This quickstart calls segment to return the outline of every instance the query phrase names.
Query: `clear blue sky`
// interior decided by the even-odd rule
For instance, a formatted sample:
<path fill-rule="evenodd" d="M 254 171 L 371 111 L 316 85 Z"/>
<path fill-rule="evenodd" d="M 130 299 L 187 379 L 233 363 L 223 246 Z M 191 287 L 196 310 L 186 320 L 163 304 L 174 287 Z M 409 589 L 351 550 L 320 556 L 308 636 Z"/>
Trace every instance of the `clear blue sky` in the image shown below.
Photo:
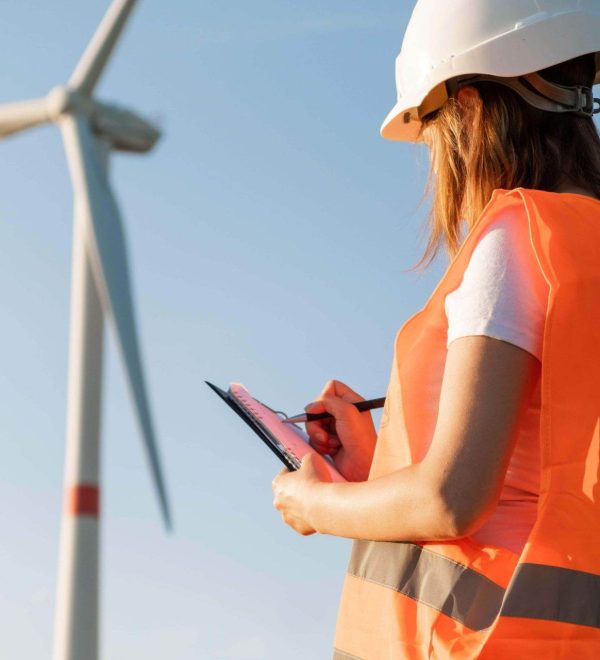
<path fill-rule="evenodd" d="M 174 535 L 164 535 L 113 337 L 108 332 L 103 407 L 102 652 L 104 658 L 195 660 L 199 658 L 293 660 L 330 657 L 338 601 L 351 541 L 327 536 L 300 537 L 284 524 L 272 506 L 271 480 L 281 465 L 202 382 L 242 382 L 259 398 L 291 413 L 300 412 L 330 378 L 342 379 L 369 399 L 386 393 L 395 331 L 426 301 L 446 265 L 444 255 L 424 276 L 406 272 L 426 247 L 422 227 L 428 205 L 420 205 L 427 172 L 427 155 L 420 147 L 383 141 L 377 130 L 395 98 L 393 66 L 411 3 L 383 0 L 303 0 L 206 0 L 140 1 L 98 93 L 161 120 L 165 137 L 149 156 L 115 155 L 111 171 L 127 228 L 143 354 L 175 519 Z M 0 142 L 0 298 L 2 302 L 0 392 L 0 521 L 0 658 L 50 658 L 63 478 L 72 212 L 72 194 L 59 131 L 51 125 Z M 0 27 L 0 102 L 41 96 L 67 79 L 108 4 L 108 0 L 3 3 Z"/>

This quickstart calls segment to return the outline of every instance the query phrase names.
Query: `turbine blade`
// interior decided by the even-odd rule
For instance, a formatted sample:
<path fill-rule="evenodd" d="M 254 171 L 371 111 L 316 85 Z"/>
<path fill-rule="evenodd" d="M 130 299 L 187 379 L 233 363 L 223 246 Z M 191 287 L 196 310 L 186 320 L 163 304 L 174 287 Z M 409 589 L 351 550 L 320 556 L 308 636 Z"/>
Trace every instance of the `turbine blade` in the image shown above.
<path fill-rule="evenodd" d="M 62 118 L 60 123 L 64 138 L 76 200 L 86 220 L 85 235 L 105 306 L 112 315 L 138 417 L 153 478 L 166 528 L 171 529 L 171 517 L 163 474 L 146 389 L 137 335 L 129 273 L 127 262 L 125 238 L 118 208 L 109 186 L 106 170 L 102 158 L 101 146 L 93 135 L 86 119 L 78 115 L 67 115 Z"/>
<path fill-rule="evenodd" d="M 108 10 L 80 59 L 68 82 L 68 87 L 75 89 L 86 95 L 91 95 L 106 65 L 133 8 L 137 0 L 114 0 Z"/>
<path fill-rule="evenodd" d="M 51 120 L 47 100 L 43 98 L 33 100 L 0 105 L 0 139 L 15 133 L 37 125 L 45 123 Z"/>

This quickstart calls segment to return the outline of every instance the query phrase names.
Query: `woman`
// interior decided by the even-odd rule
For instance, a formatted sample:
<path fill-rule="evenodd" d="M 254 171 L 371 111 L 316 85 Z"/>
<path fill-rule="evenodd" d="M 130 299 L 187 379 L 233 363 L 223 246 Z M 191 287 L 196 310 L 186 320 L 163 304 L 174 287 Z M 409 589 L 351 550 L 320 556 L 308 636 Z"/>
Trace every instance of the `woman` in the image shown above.
<path fill-rule="evenodd" d="M 420 0 L 415 8 L 397 62 L 398 102 L 381 129 L 385 138 L 425 142 L 431 150 L 434 191 L 430 238 L 423 261 L 443 243 L 452 261 L 424 307 L 406 321 L 397 334 L 385 408 L 378 434 L 368 413 L 359 413 L 351 403 L 363 398 L 343 383 L 331 380 L 306 411 L 331 413 L 335 421 L 307 424 L 311 443 L 319 454 L 329 454 L 349 483 L 329 483 L 322 456 L 306 457 L 298 471 L 281 470 L 273 481 L 274 504 L 286 523 L 301 534 L 324 533 L 355 539 L 339 606 L 334 658 L 600 658 L 600 193 L 600 140 L 592 117 L 600 108 L 590 89 L 600 78 L 600 1 L 554 2 L 474 0 Z"/>

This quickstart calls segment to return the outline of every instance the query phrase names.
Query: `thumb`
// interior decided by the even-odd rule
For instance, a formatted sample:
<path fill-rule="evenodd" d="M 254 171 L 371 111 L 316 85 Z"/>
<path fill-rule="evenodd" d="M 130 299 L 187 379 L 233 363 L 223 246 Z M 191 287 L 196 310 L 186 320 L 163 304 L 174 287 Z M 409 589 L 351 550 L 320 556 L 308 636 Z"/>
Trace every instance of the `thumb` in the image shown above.
<path fill-rule="evenodd" d="M 341 397 L 335 396 L 325 395 L 311 407 L 308 411 L 312 413 L 327 412 L 333 416 L 338 421 L 340 421 L 353 418 L 354 415 L 360 414 L 354 405 Z"/>

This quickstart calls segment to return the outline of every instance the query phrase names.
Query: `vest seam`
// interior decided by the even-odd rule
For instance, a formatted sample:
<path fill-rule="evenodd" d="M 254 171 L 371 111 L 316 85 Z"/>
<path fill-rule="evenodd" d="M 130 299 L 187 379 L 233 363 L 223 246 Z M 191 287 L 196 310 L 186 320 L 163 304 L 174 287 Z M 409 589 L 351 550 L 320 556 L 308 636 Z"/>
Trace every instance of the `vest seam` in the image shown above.
<path fill-rule="evenodd" d="M 529 238 L 542 273 L 548 284 L 550 289 L 546 309 L 546 315 L 544 331 L 544 338 L 542 350 L 540 393 L 540 415 L 544 409 L 541 403 L 546 403 L 545 412 L 547 435 L 542 439 L 542 428 L 540 416 L 540 454 L 540 494 L 538 500 L 538 515 L 541 508 L 542 500 L 546 499 L 543 494 L 550 492 L 551 469 L 541 470 L 542 464 L 549 466 L 552 462 L 550 437 L 552 437 L 552 426 L 551 409 L 547 404 L 552 399 L 547 357 L 550 353 L 552 338 L 551 331 L 553 327 L 554 315 L 554 307 L 553 302 L 555 291 L 552 281 L 548 278 L 539 259 L 537 247 L 532 234 L 532 222 L 527 197 L 519 188 L 519 194 L 523 202 L 528 222 Z M 547 396 L 544 399 L 544 392 Z"/>

